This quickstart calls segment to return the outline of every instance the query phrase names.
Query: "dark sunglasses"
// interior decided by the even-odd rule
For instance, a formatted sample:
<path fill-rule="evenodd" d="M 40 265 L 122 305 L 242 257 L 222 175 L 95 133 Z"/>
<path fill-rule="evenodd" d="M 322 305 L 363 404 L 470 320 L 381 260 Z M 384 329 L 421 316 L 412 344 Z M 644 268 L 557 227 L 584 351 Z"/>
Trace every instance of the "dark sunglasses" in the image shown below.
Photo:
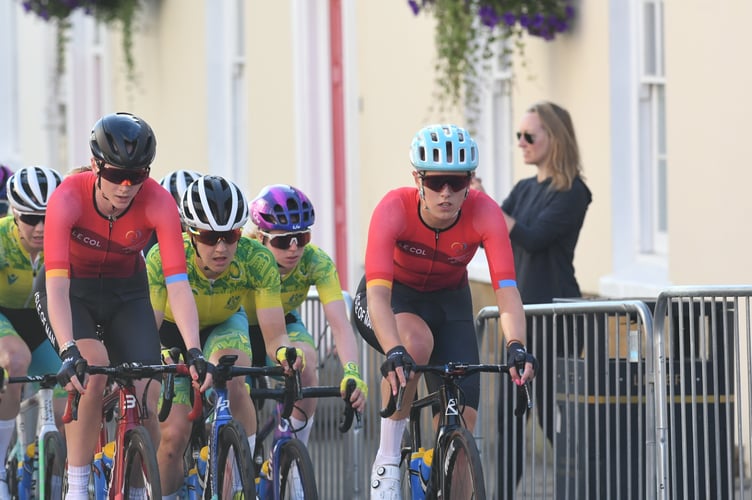
<path fill-rule="evenodd" d="M 224 242 L 229 245 L 236 243 L 241 238 L 242 230 L 238 229 L 227 231 L 218 231 L 198 230 L 190 228 L 188 230 L 198 242 L 210 246 L 214 246 L 218 244 L 221 239 Z"/>
<path fill-rule="evenodd" d="M 533 145 L 535 139 L 533 135 L 527 132 L 521 132 L 517 131 L 516 136 L 518 141 L 522 138 L 524 137 L 524 139 L 528 144 Z"/>
<path fill-rule="evenodd" d="M 455 192 L 458 192 L 468 188 L 471 179 L 471 175 L 437 175 L 427 176 L 421 173 L 420 177 L 424 186 L 434 191 L 438 192 L 442 190 L 445 185 L 449 185 L 450 189 Z"/>
<path fill-rule="evenodd" d="M 40 222 L 45 223 L 45 215 L 23 214 L 19 214 L 18 217 L 24 224 L 31 226 L 37 226 Z"/>
<path fill-rule="evenodd" d="M 107 181 L 120 185 L 135 185 L 143 183 L 149 176 L 150 172 L 150 167 L 147 167 L 139 169 L 128 169 L 109 167 L 105 167 L 104 164 L 99 164 L 99 175 Z"/>
<path fill-rule="evenodd" d="M 309 243 L 311 239 L 311 233 L 309 228 L 309 230 L 298 232 L 293 232 L 278 234 L 272 234 L 261 231 L 260 232 L 263 236 L 269 239 L 269 243 L 274 247 L 278 249 L 285 250 L 289 249 L 292 245 L 294 241 L 298 248 L 303 247 Z"/>

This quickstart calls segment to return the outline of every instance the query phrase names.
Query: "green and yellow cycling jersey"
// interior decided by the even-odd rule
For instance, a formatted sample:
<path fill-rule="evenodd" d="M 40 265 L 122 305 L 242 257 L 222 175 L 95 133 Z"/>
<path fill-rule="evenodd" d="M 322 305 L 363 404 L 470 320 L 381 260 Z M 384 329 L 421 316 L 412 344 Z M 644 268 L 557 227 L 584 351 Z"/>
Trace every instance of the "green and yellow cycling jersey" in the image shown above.
<path fill-rule="evenodd" d="M 310 287 L 315 285 L 322 305 L 332 301 L 343 299 L 341 286 L 335 264 L 327 253 L 313 244 L 309 244 L 304 247 L 303 255 L 297 265 L 292 271 L 281 278 L 281 291 L 282 303 L 285 314 L 297 309 L 307 297 Z M 254 297 L 250 296 L 244 304 L 250 325 L 257 325 L 258 321 L 255 312 L 259 306 Z"/>
<path fill-rule="evenodd" d="M 280 307 L 280 275 L 273 254 L 258 241 L 243 237 L 239 240 L 235 257 L 225 272 L 215 279 L 207 279 L 196 263 L 195 250 L 188 235 L 184 233 L 184 244 L 187 263 L 187 273 L 198 310 L 200 329 L 222 323 L 239 310 L 242 305 L 249 303 L 260 309 Z M 154 310 L 164 312 L 164 319 L 174 323 L 174 317 L 167 300 L 167 291 L 157 244 L 149 251 L 146 261 L 151 300 Z"/>
<path fill-rule="evenodd" d="M 12 309 L 34 309 L 34 304 L 32 290 L 33 281 L 37 271 L 41 269 L 43 262 L 42 252 L 40 251 L 36 260 L 32 262 L 30 254 L 23 248 L 18 230 L 12 214 L 0 219 L 0 307 Z"/>

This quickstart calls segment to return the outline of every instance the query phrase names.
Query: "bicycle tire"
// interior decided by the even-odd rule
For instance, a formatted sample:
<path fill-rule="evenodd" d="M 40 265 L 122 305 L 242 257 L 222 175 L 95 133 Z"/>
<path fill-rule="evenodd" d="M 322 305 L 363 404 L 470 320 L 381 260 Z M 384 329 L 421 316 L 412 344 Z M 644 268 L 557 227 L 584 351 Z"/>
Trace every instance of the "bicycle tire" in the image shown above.
<path fill-rule="evenodd" d="M 37 497 L 46 500 L 60 500 L 63 496 L 63 481 L 66 469 L 66 447 L 65 442 L 61 434 L 57 431 L 46 432 L 43 439 L 44 461 L 44 482 L 39 485 L 44 487 L 44 495 L 39 491 Z"/>
<path fill-rule="evenodd" d="M 12 498 L 18 498 L 18 484 L 19 480 L 18 475 L 18 462 L 17 457 L 14 455 L 9 457 L 5 464 L 6 472 L 6 476 L 8 484 L 9 491 Z M 9 450 L 13 449 L 12 442 Z"/>
<path fill-rule="evenodd" d="M 481 460 L 473 435 L 466 428 L 459 428 L 450 432 L 443 441 L 444 455 L 442 467 L 446 474 L 445 483 L 445 490 L 442 497 L 447 500 L 486 500 L 486 495 Z"/>
<path fill-rule="evenodd" d="M 132 489 L 145 489 L 147 499 L 161 499 L 162 494 L 156 452 L 148 431 L 142 426 L 138 426 L 126 432 L 124 451 L 124 495 L 127 499 Z"/>
<path fill-rule="evenodd" d="M 220 500 L 239 498 L 251 499 L 256 497 L 255 484 L 255 470 L 252 460 L 252 456 L 246 434 L 238 422 L 231 420 L 220 428 L 217 447 L 218 455 L 218 479 L 217 483 L 218 487 L 217 496 Z M 237 494 L 243 494 L 242 498 Z"/>
<path fill-rule="evenodd" d="M 314 468 L 309 454 L 305 446 L 300 440 L 293 438 L 283 443 L 280 450 L 279 457 L 279 470 L 280 498 L 285 499 L 299 499 L 301 490 L 305 500 L 318 500 L 318 495 Z M 296 471 L 300 481 L 299 487 L 295 487 Z"/>

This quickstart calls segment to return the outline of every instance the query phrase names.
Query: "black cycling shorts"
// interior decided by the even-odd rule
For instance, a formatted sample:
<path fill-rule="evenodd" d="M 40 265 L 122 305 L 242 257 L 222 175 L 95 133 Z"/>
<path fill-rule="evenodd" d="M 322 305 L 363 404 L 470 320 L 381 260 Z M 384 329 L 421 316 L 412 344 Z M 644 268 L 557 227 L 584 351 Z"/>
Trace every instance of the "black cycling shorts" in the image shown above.
<path fill-rule="evenodd" d="M 74 339 L 101 339 L 106 348 L 111 365 L 127 362 L 140 362 L 146 364 L 161 364 L 160 342 L 153 310 L 150 301 L 146 271 L 142 270 L 129 278 L 71 278 L 70 297 Z M 47 297 L 45 291 L 44 272 L 40 272 L 34 282 L 36 308 L 48 337 L 57 349 L 57 343 L 48 320 Z"/>
<path fill-rule="evenodd" d="M 0 307 L 0 312 L 7 320 L 20 338 L 24 341 L 31 352 L 32 352 L 43 343 L 47 341 L 45 330 L 35 309 L 16 309 Z M 0 338 L 4 335 L 0 332 Z M 9 330 L 8 334 L 12 333 Z"/>
<path fill-rule="evenodd" d="M 399 283 L 395 282 L 392 289 L 392 309 L 395 314 L 404 313 L 412 313 L 421 317 L 433 333 L 434 347 L 428 364 L 443 364 L 451 361 L 455 362 L 478 363 L 479 359 L 477 340 L 475 333 L 471 296 L 469 285 L 455 290 L 444 290 L 432 292 L 421 292 Z M 359 285 L 353 301 L 353 316 L 358 332 L 367 343 L 379 352 L 384 353 L 372 328 L 367 308 L 365 277 Z M 475 374 L 463 380 L 460 385 L 465 398 L 462 403 L 477 410 L 479 401 L 479 375 Z M 426 384 L 429 393 L 437 390 L 441 383 L 440 377 L 434 374 L 425 374 Z"/>

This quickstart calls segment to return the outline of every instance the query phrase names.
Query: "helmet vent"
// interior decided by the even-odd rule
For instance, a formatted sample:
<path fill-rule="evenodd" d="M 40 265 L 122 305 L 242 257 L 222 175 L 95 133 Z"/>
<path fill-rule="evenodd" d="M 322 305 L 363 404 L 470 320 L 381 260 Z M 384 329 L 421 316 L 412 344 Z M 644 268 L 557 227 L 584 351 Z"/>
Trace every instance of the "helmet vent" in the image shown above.
<path fill-rule="evenodd" d="M 452 143 L 447 141 L 446 146 L 446 162 L 451 164 L 454 161 L 453 156 L 453 150 Z"/>

